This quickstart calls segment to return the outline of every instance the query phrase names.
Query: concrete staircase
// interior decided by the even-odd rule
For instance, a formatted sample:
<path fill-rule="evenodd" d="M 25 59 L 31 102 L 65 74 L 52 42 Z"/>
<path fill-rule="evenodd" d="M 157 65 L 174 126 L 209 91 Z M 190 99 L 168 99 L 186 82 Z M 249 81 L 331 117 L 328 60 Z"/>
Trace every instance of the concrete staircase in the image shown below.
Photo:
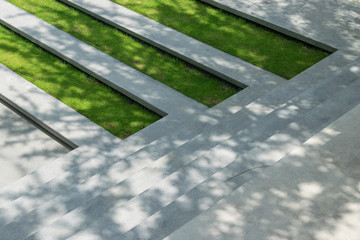
<path fill-rule="evenodd" d="M 174 92 L 144 76 L 142 80 L 149 83 L 154 90 L 158 86 L 166 92 L 161 100 L 155 100 L 142 93 L 138 86 L 132 86 L 123 92 L 132 91 L 130 95 L 140 94 L 136 99 L 152 109 L 169 115 L 140 132 L 123 141 L 96 148 L 85 144 L 18 180 L 0 189 L 0 228 L 1 238 L 6 240 L 39 239 L 163 239 L 175 233 L 183 237 L 182 226 L 187 226 L 214 207 L 221 199 L 225 199 L 241 186 L 258 177 L 263 170 L 271 167 L 307 141 L 360 104 L 360 60 L 345 60 L 342 54 L 334 53 L 326 59 L 289 81 L 284 81 L 278 77 L 256 68 L 266 80 L 261 89 L 261 77 L 252 85 L 215 107 L 208 109 L 177 93 L 175 98 L 191 111 L 187 112 L 183 109 L 179 112 L 163 99 Z M 59 30 L 51 28 L 40 20 L 14 7 L 4 0 L 0 0 L 0 6 L 8 8 L 7 12 L 0 15 L 0 21 L 16 31 L 54 53 L 106 82 L 123 89 L 124 84 L 112 74 L 101 74 L 100 62 L 91 70 L 77 55 L 73 56 L 62 53 L 48 39 L 63 33 Z M 40 32 L 22 24 L 22 16 L 42 27 Z M 118 62 L 103 55 L 101 59 L 110 61 L 117 66 Z M 46 40 L 38 34 L 48 28 Z M 82 42 L 72 39 L 78 46 L 85 46 Z M 71 0 L 67 2 L 92 2 Z M 337 68 L 327 69 L 334 64 Z M 231 60 L 227 54 L 220 53 Z M 241 77 L 236 81 L 241 82 Z"/>
<path fill-rule="evenodd" d="M 65 239 L 72 236 L 72 239 L 161 239 L 209 208 L 218 201 L 256 175 L 257 171 L 270 166 L 334 121 L 360 103 L 358 93 L 360 85 L 359 71 L 351 71 L 360 65 L 350 65 L 341 70 L 334 76 L 299 94 L 261 119 L 241 129 L 234 129 L 234 132 L 222 131 L 224 137 L 220 138 L 218 131 L 224 127 L 225 120 L 201 133 L 184 144 L 145 166 L 140 163 L 147 160 L 136 154 L 124 160 L 128 161 L 134 156 L 135 165 L 143 168 L 127 175 L 126 171 L 131 171 L 131 167 L 123 168 L 124 164 L 121 160 L 101 172 L 79 182 L 72 183 L 72 188 L 62 193 L 48 193 L 51 197 L 44 203 L 39 201 L 29 209 L 24 209 L 20 218 L 5 225 L 0 231 L 9 239 L 21 239 L 31 235 L 28 239 L 45 239 L 49 236 L 55 236 L 54 239 Z M 56 178 L 41 188 L 55 189 L 64 183 Z M 229 117 L 229 122 L 234 122 L 239 124 L 244 121 L 238 121 L 240 112 Z M 41 222 L 37 222 L 29 229 L 29 223 L 41 215 Z M 8 211 L 14 211 L 8 206 L 3 207 Z M 211 136 L 219 136 L 212 140 Z M 15 234 L 13 228 L 18 229 Z M 263 156 L 265 150 L 267 155 Z M 60 226 L 70 226 L 65 228 Z"/>

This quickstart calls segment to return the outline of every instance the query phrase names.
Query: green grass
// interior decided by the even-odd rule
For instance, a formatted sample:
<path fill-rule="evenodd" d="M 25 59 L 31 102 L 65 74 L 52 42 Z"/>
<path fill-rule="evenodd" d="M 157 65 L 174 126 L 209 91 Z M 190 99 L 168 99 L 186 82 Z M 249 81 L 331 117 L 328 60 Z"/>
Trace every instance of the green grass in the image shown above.
<path fill-rule="evenodd" d="M 132 67 L 190 97 L 206 105 L 211 107 L 227 98 L 237 92 L 239 88 L 233 86 L 192 67 L 175 58 L 163 53 L 156 49 L 140 42 L 108 25 L 102 23 L 89 16 L 55 0 L 8 0 L 12 3 L 44 20 L 62 30 L 91 45 Z"/>
<path fill-rule="evenodd" d="M 280 34 L 215 8 L 196 0 L 111 0 L 145 16 L 219 49 L 287 79 L 291 78 L 328 56 L 329 53 L 292 39 L 287 38 Z"/>
<path fill-rule="evenodd" d="M 6 28 L 0 25 L 0 62 L 26 79 L 80 113 L 118 137 L 125 138 L 158 120 L 160 117 L 130 100 L 122 95 L 68 64 L 24 39 Z"/>

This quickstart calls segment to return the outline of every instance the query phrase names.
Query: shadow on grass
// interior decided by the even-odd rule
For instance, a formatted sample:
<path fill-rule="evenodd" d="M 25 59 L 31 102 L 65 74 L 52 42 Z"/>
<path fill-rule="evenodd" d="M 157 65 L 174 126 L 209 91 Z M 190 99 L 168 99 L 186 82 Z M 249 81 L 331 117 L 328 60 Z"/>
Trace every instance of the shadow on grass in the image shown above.
<path fill-rule="evenodd" d="M 256 24 L 223 11 L 215 8 L 200 1 L 184 0 L 166 1 L 168 0 L 156 1 L 139 2 L 119 0 L 111 0 L 163 24 L 210 45 L 221 50 L 287 79 L 291 78 L 328 56 L 329 53 L 309 45 L 260 26 Z"/>

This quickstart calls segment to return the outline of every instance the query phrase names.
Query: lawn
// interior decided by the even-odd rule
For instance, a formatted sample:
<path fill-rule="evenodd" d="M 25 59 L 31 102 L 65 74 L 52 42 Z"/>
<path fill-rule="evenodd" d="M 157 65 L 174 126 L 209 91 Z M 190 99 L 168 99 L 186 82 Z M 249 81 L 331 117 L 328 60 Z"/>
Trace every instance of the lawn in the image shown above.
<path fill-rule="evenodd" d="M 296 40 L 292 39 L 236 16 L 229 14 L 224 11 L 195 0 L 111 0 L 114 2 L 185 34 L 201 41 L 230 54 L 269 71 L 287 79 L 291 78 L 308 68 L 329 55 L 329 53 Z"/>
<path fill-rule="evenodd" d="M 155 48 L 143 43 L 120 31 L 66 5 L 54 0 L 8 0 L 8 1 L 64 31 L 106 53 L 132 67 L 190 97 L 210 107 L 211 107 L 224 100 L 234 94 L 240 89 L 189 65 L 178 59 L 163 53 Z"/>
<path fill-rule="evenodd" d="M 139 105 L 110 88 L 47 52 L 38 47 L 6 28 L 0 25 L 0 62 L 40 88 L 88 118 L 113 134 L 123 139 L 158 120 L 160 117 Z"/>

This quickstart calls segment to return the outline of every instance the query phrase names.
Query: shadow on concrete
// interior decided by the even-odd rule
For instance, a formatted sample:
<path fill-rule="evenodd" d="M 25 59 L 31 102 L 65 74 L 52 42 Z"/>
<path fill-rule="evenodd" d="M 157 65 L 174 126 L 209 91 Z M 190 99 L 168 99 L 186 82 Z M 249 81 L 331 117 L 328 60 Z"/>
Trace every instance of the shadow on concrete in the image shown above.
<path fill-rule="evenodd" d="M 139 152 L 137 158 L 126 157 L 132 152 L 123 148 L 121 144 L 131 143 L 138 135 L 129 138 L 115 148 L 99 149 L 82 146 L 74 150 L 66 156 L 66 163 L 58 166 L 65 172 L 43 185 L 43 178 L 35 173 L 30 176 L 32 183 L 13 195 L 8 194 L 2 199 L 18 199 L 17 202 L 4 204 L 1 210 L 0 231 L 5 239 L 24 239 L 47 225 L 49 227 L 38 234 L 32 235 L 28 239 L 49 239 L 49 231 L 55 239 L 63 239 L 88 227 L 84 235 L 92 233 L 92 239 L 161 239 L 185 224 L 251 178 L 253 171 L 266 168 L 280 158 L 298 147 L 292 156 L 294 160 L 286 161 L 289 166 L 288 171 L 272 172 L 279 177 L 268 181 L 268 185 L 265 189 L 253 190 L 250 183 L 245 190 L 238 190 L 235 194 L 246 195 L 240 204 L 227 208 L 232 213 L 229 217 L 228 211 L 215 213 L 210 219 L 216 224 L 207 226 L 198 236 L 215 238 L 226 235 L 230 238 L 250 237 L 254 227 L 248 223 L 258 222 L 258 239 L 264 239 L 268 237 L 266 230 L 271 229 L 273 237 L 286 238 L 296 233 L 306 236 L 315 236 L 322 230 L 329 232 L 339 226 L 332 220 L 350 217 L 353 209 L 358 209 L 359 193 L 352 188 L 354 181 L 344 177 L 350 175 L 358 180 L 357 171 L 349 173 L 344 166 L 340 173 L 335 165 L 344 164 L 338 159 L 334 159 L 332 154 L 333 148 L 328 149 L 324 147 L 342 133 L 342 129 L 327 130 L 302 149 L 301 144 L 326 126 L 321 126 L 311 131 L 304 126 L 294 124 L 289 126 L 287 133 L 273 132 L 260 141 L 252 141 L 251 134 L 262 135 L 261 126 L 255 124 L 252 131 L 245 130 L 234 138 L 229 140 L 234 133 L 225 131 L 220 134 L 210 135 L 198 140 L 208 143 L 213 141 L 215 148 L 210 153 L 208 148 L 194 149 L 186 154 L 159 156 L 154 152 Z M 141 170 L 140 166 L 151 166 L 158 158 L 162 159 L 160 163 L 132 178 L 131 174 Z M 157 146 L 170 149 L 183 140 L 169 138 L 166 146 Z M 255 122 L 258 118 L 257 113 L 244 110 L 243 114 Z M 275 120 L 284 121 L 284 116 L 292 116 L 295 112 L 281 112 Z M 286 219 L 290 216 L 297 220 L 290 222 L 272 222 L 268 219 Z M 325 206 L 336 206 L 336 211 L 330 214 Z M 111 74 L 111 66 L 104 66 L 104 74 Z M 314 215 L 323 217 L 321 222 L 312 222 Z M 159 183 L 147 191 L 152 182 Z M 285 177 L 286 182 L 280 179 L 281 173 Z M 61 44 L 62 39 L 55 39 L 56 43 Z M 236 161 L 233 165 L 229 165 L 232 158 Z M 119 208 L 123 203 L 128 208 Z M 139 227 L 135 226 L 139 223 L 144 223 Z M 165 181 L 160 180 L 169 176 Z"/>

